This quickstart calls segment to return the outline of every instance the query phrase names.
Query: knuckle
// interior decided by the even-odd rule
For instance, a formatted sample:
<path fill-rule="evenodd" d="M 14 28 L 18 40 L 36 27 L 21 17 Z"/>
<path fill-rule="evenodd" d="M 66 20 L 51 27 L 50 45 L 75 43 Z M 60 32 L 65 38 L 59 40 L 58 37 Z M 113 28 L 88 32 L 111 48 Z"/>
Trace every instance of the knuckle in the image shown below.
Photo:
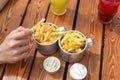
<path fill-rule="evenodd" d="M 23 26 L 19 26 L 19 29 L 23 29 Z"/>
<path fill-rule="evenodd" d="M 24 30 L 23 33 L 25 36 L 27 33 L 27 31 Z"/>
<path fill-rule="evenodd" d="M 15 43 L 11 41 L 9 44 L 9 45 L 12 49 L 15 45 Z"/>
<path fill-rule="evenodd" d="M 14 30 L 9 33 L 12 34 L 16 31 Z"/>
<path fill-rule="evenodd" d="M 13 38 L 12 34 L 10 34 L 5 37 L 8 39 L 13 39 Z M 12 32 L 11 31 L 11 33 L 12 33 Z"/>
<path fill-rule="evenodd" d="M 15 57 L 13 58 L 14 62 L 16 62 L 20 60 L 19 57 Z"/>
<path fill-rule="evenodd" d="M 28 34 L 24 31 L 22 31 L 21 34 L 24 38 L 26 38 L 26 34 Z"/>
<path fill-rule="evenodd" d="M 13 55 L 15 55 L 19 53 L 17 52 L 19 51 L 15 50 L 13 51 Z"/>
<path fill-rule="evenodd" d="M 21 25 L 19 28 L 17 28 L 18 31 L 22 31 L 24 29 Z"/>
<path fill-rule="evenodd" d="M 24 36 L 29 36 L 31 35 L 31 32 L 27 31 L 23 31 Z M 28 38 L 29 37 L 27 37 L 27 38 Z"/>

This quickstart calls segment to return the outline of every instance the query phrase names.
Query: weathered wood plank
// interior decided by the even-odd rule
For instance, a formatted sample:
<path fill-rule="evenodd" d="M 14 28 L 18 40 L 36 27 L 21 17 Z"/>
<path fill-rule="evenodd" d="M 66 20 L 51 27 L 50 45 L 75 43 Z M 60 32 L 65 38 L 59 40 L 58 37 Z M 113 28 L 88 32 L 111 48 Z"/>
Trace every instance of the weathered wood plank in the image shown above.
<path fill-rule="evenodd" d="M 55 24 L 59 27 L 61 26 L 65 26 L 67 30 L 71 30 L 72 28 L 74 18 L 76 6 L 77 4 L 77 0 L 74 0 L 74 2 L 71 0 L 69 0 L 67 12 L 66 14 L 61 16 L 57 16 L 52 13 L 51 8 L 48 14 L 47 21 L 47 22 L 51 22 Z"/>
<path fill-rule="evenodd" d="M 10 2 L 8 3 L 7 4 L 2 10 L 0 13 L 0 45 L 2 43 L 9 31 L 5 31 L 7 30 L 4 25 L 7 23 L 5 23 L 6 21 L 6 17 L 4 17 L 8 15 L 6 15 L 7 13 L 11 3 Z M 0 79 L 1 79 L 3 71 L 4 65 L 2 64 L 0 64 Z"/>
<path fill-rule="evenodd" d="M 6 37 L 7 34 L 12 30 L 16 28 L 20 25 L 24 12 L 28 2 L 28 0 L 10 0 L 9 5 L 8 3 L 7 8 L 3 10 L 2 14 L 0 14 L 0 16 L 3 18 L 0 18 L 0 22 L 1 28 L 0 27 L 1 33 L 2 36 L 0 36 L 2 40 L 5 36 Z M 16 78 L 17 80 L 16 75 L 18 75 L 19 68 L 22 68 L 23 66 L 24 65 L 20 66 L 18 65 L 22 62 L 17 62 L 19 63 L 9 65 L 8 63 L 6 70 L 5 71 L 4 77 L 3 75 L 3 80 L 16 80 Z M 22 75 L 19 75 L 19 80 L 21 76 Z M 22 69 L 21 70 L 22 72 Z"/>
<path fill-rule="evenodd" d="M 59 58 L 61 62 L 61 68 L 57 73 L 52 75 L 48 73 L 43 69 L 43 64 L 42 66 L 43 62 L 43 61 L 47 56 L 46 57 L 42 55 L 38 52 L 35 60 L 34 65 L 31 76 L 30 77 L 31 80 L 49 80 L 47 79 L 52 80 L 63 80 L 63 76 L 65 67 L 65 63 L 60 56 L 59 51 L 58 52 L 52 55 L 53 56 L 55 56 Z M 50 22 L 51 22 L 55 24 L 59 27 L 59 26 L 63 26 L 64 25 L 68 30 L 71 29 L 72 29 L 73 21 L 75 13 L 76 6 L 77 2 L 77 0 L 74 1 L 74 4 L 73 1 L 74 0 L 69 0 L 68 6 L 68 10 L 66 14 L 62 16 L 58 16 L 54 15 L 51 11 L 51 8 L 49 11 L 47 16 L 47 20 L 45 21 Z"/>
<path fill-rule="evenodd" d="M 31 76 L 30 75 L 30 80 L 49 80 L 47 79 L 52 80 L 62 80 L 63 78 L 64 70 L 65 66 L 65 62 L 61 59 L 59 52 L 57 52 L 51 56 L 55 56 L 58 57 L 61 63 L 62 64 L 60 69 L 57 73 L 53 74 L 50 74 L 45 71 L 43 67 L 43 62 L 45 59 L 46 58 L 49 56 L 45 56 L 40 53 L 39 52 L 38 50 L 37 54 L 34 64 L 34 65 Z"/>
<path fill-rule="evenodd" d="M 23 26 L 30 27 L 35 26 L 33 25 L 37 24 L 37 22 L 41 20 L 43 18 L 45 18 L 49 4 L 49 1 L 47 0 L 32 0 L 28 8 L 25 18 L 23 25 Z"/>
<path fill-rule="evenodd" d="M 119 11 L 116 16 L 113 20 L 111 24 L 110 25 L 106 25 L 105 28 L 105 38 L 104 47 L 103 62 L 102 78 L 102 80 L 120 80 L 120 75 L 119 77 L 120 71 L 120 48 L 119 50 L 120 46 L 120 9 L 119 7 Z"/>
<path fill-rule="evenodd" d="M 29 27 L 29 28 L 33 26 L 40 20 L 42 19 L 40 18 L 44 18 L 46 15 L 49 4 L 48 0 L 32 0 L 29 6 L 28 5 L 28 10 L 27 10 L 25 18 L 23 24 L 23 26 L 28 27 Z M 30 51 L 29 55 L 30 53 L 29 57 L 30 56 L 29 60 L 27 59 L 26 58 L 27 61 L 26 62 L 30 64 L 25 64 L 26 67 L 24 67 L 24 72 L 23 71 L 22 74 L 23 76 L 25 72 L 26 75 L 30 74 L 29 73 L 30 67 L 31 66 L 31 62 L 33 58 L 35 50 L 35 46 L 33 42 L 31 48 L 34 48 Z M 36 80 L 34 79 L 38 77 L 39 76 L 34 76 L 32 75 L 38 75 L 40 73 L 35 72 L 37 73 L 34 74 L 34 70 L 35 71 L 40 68 L 37 68 L 33 67 L 32 72 L 29 79 L 32 80 Z M 36 62 L 33 64 L 38 64 Z M 27 71 L 26 73 L 25 71 L 25 69 Z M 22 63 L 21 65 L 23 65 Z"/>
<path fill-rule="evenodd" d="M 8 33 L 12 30 L 18 27 L 20 23 L 22 18 L 23 12 L 24 9 L 20 11 L 16 10 L 20 8 L 15 9 L 15 6 L 18 5 L 19 1 L 12 0 L 10 1 L 9 2 L 0 13 L 0 43 L 2 43 L 2 42 Z M 1 78 L 1 74 L 3 69 L 3 65 L 0 65 L 0 76 Z M 21 9 L 23 7 L 22 5 Z"/>
<path fill-rule="evenodd" d="M 82 59 L 81 59 L 79 63 L 81 63 L 86 66 L 88 72 L 87 77 L 83 80 L 99 80 L 99 77 L 100 63 L 101 48 L 102 44 L 102 32 L 103 32 L 102 28 L 103 28 L 101 23 L 98 21 L 97 17 L 97 13 L 98 1 L 100 0 L 80 0 L 80 2 L 78 14 L 76 26 L 76 30 L 80 31 L 84 34 L 85 34 L 87 38 L 93 38 L 95 43 L 94 46 L 89 49 L 85 52 L 86 54 L 85 53 Z M 72 80 L 72 79 L 69 72 L 70 70 L 70 68 L 72 64 L 70 64 L 69 67 L 68 71 L 67 80 Z"/>
<path fill-rule="evenodd" d="M 47 11 L 48 4 L 49 4 L 47 0 L 45 1 L 46 0 L 42 1 L 44 0 L 32 0 L 29 6 L 24 20 L 23 25 L 25 27 L 29 27 L 29 28 L 36 24 L 43 16 L 44 18 Z M 31 54 L 25 59 L 25 63 L 24 61 L 20 63 L 16 64 L 16 68 L 17 67 L 15 71 L 16 72 L 12 72 L 16 75 L 12 78 L 12 80 L 15 79 L 15 80 L 18 79 L 25 79 L 26 80 L 28 77 L 30 71 L 31 65 L 31 63 L 33 59 L 35 48 L 34 44 L 32 44 L 33 41 L 31 41 L 31 46 L 31 50 L 29 54 Z M 44 5 L 45 3 L 46 5 L 47 6 Z M 9 68 L 11 68 L 10 66 Z M 12 68 L 14 68 L 13 66 Z M 46 2 L 47 1 L 47 4 Z"/>
<path fill-rule="evenodd" d="M 0 79 L 1 79 L 4 67 L 4 65 L 0 65 Z"/>

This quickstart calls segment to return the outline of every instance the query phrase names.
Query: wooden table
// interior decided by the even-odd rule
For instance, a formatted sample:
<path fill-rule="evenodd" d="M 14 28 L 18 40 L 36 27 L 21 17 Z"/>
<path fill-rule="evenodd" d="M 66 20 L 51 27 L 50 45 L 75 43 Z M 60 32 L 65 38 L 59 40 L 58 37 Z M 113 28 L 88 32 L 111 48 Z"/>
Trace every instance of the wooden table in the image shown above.
<path fill-rule="evenodd" d="M 10 0 L 9 2 L 0 13 L 0 43 L 3 43 L 2 42 L 8 33 L 14 29 L 22 25 L 22 26 L 31 28 L 34 25 L 42 18 L 46 18 L 46 22 L 51 22 L 59 26 L 63 26 L 63 25 L 69 30 L 73 29 L 78 30 L 85 34 L 89 39 L 89 37 L 93 38 L 95 43 L 94 46 L 88 49 L 81 60 L 78 62 L 84 64 L 87 68 L 88 72 L 87 77 L 83 80 L 120 80 L 120 51 L 120 25 L 115 25 L 120 23 L 118 20 L 120 20 L 120 9 L 118 12 L 112 23 L 108 25 L 105 25 L 101 24 L 97 18 L 97 16 L 98 8 L 97 10 L 99 0 L 69 0 L 67 13 L 65 15 L 61 16 L 57 16 L 52 13 L 50 7 L 49 1 L 47 0 Z M 64 62 L 59 54 L 59 50 L 56 54 L 52 55 L 55 56 L 59 58 L 62 64 L 60 70 L 55 74 L 50 74 L 46 72 L 43 68 L 43 60 L 48 56 L 44 56 L 39 53 L 36 48 L 33 41 L 31 41 L 31 50 L 28 57 L 25 58 L 25 60 L 14 64 L 4 64 L 0 65 L 0 79 L 5 80 L 72 80 L 71 75 L 70 77 L 69 69 L 72 64 L 71 64 Z"/>

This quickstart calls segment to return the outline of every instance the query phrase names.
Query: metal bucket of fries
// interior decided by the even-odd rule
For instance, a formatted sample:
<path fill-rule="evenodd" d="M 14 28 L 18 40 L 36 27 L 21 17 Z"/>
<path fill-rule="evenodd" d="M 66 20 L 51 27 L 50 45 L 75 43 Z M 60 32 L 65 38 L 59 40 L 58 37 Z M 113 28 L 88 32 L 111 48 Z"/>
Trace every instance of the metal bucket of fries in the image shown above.
<path fill-rule="evenodd" d="M 61 30 L 65 30 L 65 27 L 60 27 L 58 28 L 55 24 L 51 23 L 40 23 L 40 26 L 39 24 L 36 28 L 35 26 L 33 38 L 35 42 L 37 45 L 37 47 L 41 54 L 46 55 L 50 55 L 56 52 L 56 50 L 57 52 L 59 48 L 58 43 L 58 39 L 60 38 L 61 34 L 65 33 Z"/>
<path fill-rule="evenodd" d="M 66 62 L 75 63 L 73 62 L 78 62 L 82 57 L 86 49 L 87 49 L 93 45 L 94 43 L 93 39 L 92 38 L 88 38 L 88 40 L 85 35 L 80 32 L 76 30 L 68 30 L 70 31 L 66 31 L 65 33 L 59 40 L 60 53 L 64 61 L 65 59 Z"/>

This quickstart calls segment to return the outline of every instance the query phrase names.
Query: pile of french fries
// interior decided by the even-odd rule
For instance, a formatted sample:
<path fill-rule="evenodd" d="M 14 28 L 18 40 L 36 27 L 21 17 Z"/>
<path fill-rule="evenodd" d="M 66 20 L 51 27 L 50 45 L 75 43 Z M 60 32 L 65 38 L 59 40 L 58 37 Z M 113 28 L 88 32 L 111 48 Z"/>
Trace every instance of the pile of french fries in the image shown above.
<path fill-rule="evenodd" d="M 65 33 L 61 39 L 60 43 L 63 49 L 68 52 L 73 53 L 77 53 L 82 51 L 85 46 L 86 40 L 86 38 L 82 36 L 79 32 L 75 31 L 69 31 Z"/>
<path fill-rule="evenodd" d="M 35 25 L 32 29 L 34 32 L 34 36 L 37 41 L 43 44 L 48 44 L 54 42 L 57 38 L 58 40 L 58 36 L 63 34 L 65 33 L 61 31 L 61 33 L 56 26 L 54 24 L 50 23 L 44 23 L 45 19 L 43 18 L 39 23 Z"/>
<path fill-rule="evenodd" d="M 69 31 L 65 32 L 63 31 L 59 31 L 58 29 L 54 24 L 44 23 L 45 19 L 43 18 L 39 23 L 38 21 L 38 25 L 37 23 L 33 28 L 30 29 L 34 31 L 34 36 L 37 41 L 44 44 L 48 44 L 53 42 L 58 39 L 58 36 L 61 35 L 62 35 L 60 42 L 61 46 L 64 50 L 69 52 L 71 53 L 75 53 L 80 52 L 82 51 L 84 47 L 86 42 L 86 38 L 82 36 L 79 32 L 75 31 Z"/>

